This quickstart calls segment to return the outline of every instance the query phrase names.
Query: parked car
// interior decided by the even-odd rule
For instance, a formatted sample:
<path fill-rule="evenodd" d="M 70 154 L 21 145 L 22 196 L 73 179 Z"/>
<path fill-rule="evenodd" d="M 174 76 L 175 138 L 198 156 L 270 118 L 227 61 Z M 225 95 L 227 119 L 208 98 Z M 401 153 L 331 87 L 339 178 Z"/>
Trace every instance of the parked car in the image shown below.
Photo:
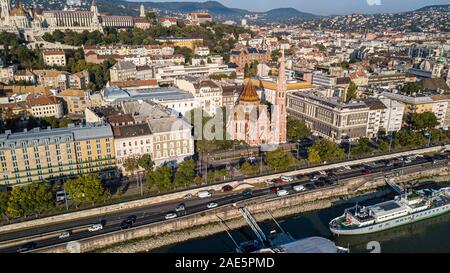
<path fill-rule="evenodd" d="M 178 215 L 177 214 L 172 212 L 173 213 L 170 213 L 166 214 L 165 219 L 167 220 L 176 218 Z"/>
<path fill-rule="evenodd" d="M 208 203 L 207 206 L 208 209 L 214 208 L 218 206 L 218 204 L 214 202 L 210 202 L 212 203 Z"/>
<path fill-rule="evenodd" d="M 242 196 L 247 197 L 251 197 L 253 194 L 252 190 L 247 189 L 249 190 L 245 190 L 242 192 Z"/>
<path fill-rule="evenodd" d="M 285 189 L 281 189 L 277 191 L 277 196 L 279 197 L 288 195 L 290 193 Z"/>
<path fill-rule="evenodd" d="M 233 190 L 233 187 L 230 185 L 226 185 L 222 187 L 222 192 L 229 192 Z"/>
<path fill-rule="evenodd" d="M 280 178 L 276 178 L 278 179 L 274 179 L 274 183 L 276 184 L 280 184 L 286 182 Z"/>
<path fill-rule="evenodd" d="M 61 233 L 58 238 L 61 239 L 69 238 L 71 236 L 72 232 L 70 231 L 65 231 Z"/>
<path fill-rule="evenodd" d="M 297 181 L 298 180 L 302 180 L 305 176 L 304 174 L 299 174 L 297 175 L 296 176 Z"/>
<path fill-rule="evenodd" d="M 126 220 L 128 221 L 132 221 L 130 222 L 135 223 L 137 219 L 137 216 L 135 215 L 132 215 L 128 216 Z"/>
<path fill-rule="evenodd" d="M 197 196 L 200 198 L 206 198 L 211 197 L 211 193 L 208 191 L 201 191 L 197 193 Z"/>
<path fill-rule="evenodd" d="M 59 191 L 57 192 L 56 193 L 56 201 L 59 202 L 64 201 L 69 198 L 68 197 L 68 196 L 65 191 Z"/>
<path fill-rule="evenodd" d="M 306 188 L 302 185 L 295 185 L 294 187 L 293 185 L 293 190 L 296 192 L 301 192 L 306 190 Z"/>
<path fill-rule="evenodd" d="M 281 187 L 271 187 L 270 190 L 272 193 L 277 193 L 277 191 L 281 189 Z"/>
<path fill-rule="evenodd" d="M 100 222 L 99 224 L 95 224 L 91 226 L 88 230 L 89 232 L 93 232 L 103 230 L 103 226 Z"/>
<path fill-rule="evenodd" d="M 17 251 L 19 253 L 23 253 L 23 252 L 35 249 L 37 245 L 35 242 L 29 242 L 25 244 L 18 248 Z"/>
<path fill-rule="evenodd" d="M 361 173 L 363 174 L 361 175 L 367 175 L 371 173 L 369 170 L 365 169 L 364 170 L 363 169 Z"/>
<path fill-rule="evenodd" d="M 186 210 L 186 206 L 183 202 L 181 205 L 180 203 L 177 207 L 176 205 L 175 211 L 178 212 L 184 211 Z"/>
<path fill-rule="evenodd" d="M 323 175 L 327 175 L 326 171 L 322 171 L 324 170 L 318 172 L 320 173 L 318 174 Z"/>
<path fill-rule="evenodd" d="M 281 176 L 280 179 L 284 181 L 282 182 L 289 182 L 293 181 L 293 178 L 290 176 Z"/>
<path fill-rule="evenodd" d="M 186 200 L 189 199 L 190 199 L 194 196 L 191 194 L 187 194 L 182 198 Z"/>
<path fill-rule="evenodd" d="M 316 188 L 317 187 L 313 184 L 315 183 L 309 183 L 304 185 L 307 190 L 311 190 Z"/>
<path fill-rule="evenodd" d="M 122 220 L 121 226 L 120 224 L 121 229 L 127 229 L 132 227 L 133 224 L 134 223 L 128 220 L 124 220 L 123 222 Z"/>

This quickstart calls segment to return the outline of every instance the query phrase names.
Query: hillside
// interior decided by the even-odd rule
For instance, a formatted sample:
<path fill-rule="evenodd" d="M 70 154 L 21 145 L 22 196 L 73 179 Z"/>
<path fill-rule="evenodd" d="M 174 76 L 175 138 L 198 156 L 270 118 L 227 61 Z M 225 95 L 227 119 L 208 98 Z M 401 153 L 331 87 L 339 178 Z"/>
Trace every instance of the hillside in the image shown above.
<path fill-rule="evenodd" d="M 278 22 L 294 20 L 302 20 L 306 19 L 317 18 L 318 16 L 311 14 L 302 12 L 292 8 L 275 9 L 265 12 L 256 12 L 240 9 L 227 7 L 216 1 L 208 1 L 204 2 L 144 2 L 144 6 L 148 9 L 159 9 L 163 15 L 174 15 L 204 10 L 208 11 L 216 20 L 234 20 L 238 21 L 246 15 L 258 15 L 258 18 L 266 22 Z M 140 2 L 132 2 L 121 0 L 96 0 L 100 12 L 105 13 L 109 13 L 119 15 L 126 15 L 137 16 L 139 13 Z M 66 1 L 38 0 L 20 0 L 25 4 L 27 8 L 31 8 L 33 4 L 40 6 L 47 10 L 52 9 L 64 9 Z M 85 10 L 89 9 L 91 0 L 82 0 L 82 4 L 80 8 Z M 12 0 L 13 3 L 18 0 Z"/>

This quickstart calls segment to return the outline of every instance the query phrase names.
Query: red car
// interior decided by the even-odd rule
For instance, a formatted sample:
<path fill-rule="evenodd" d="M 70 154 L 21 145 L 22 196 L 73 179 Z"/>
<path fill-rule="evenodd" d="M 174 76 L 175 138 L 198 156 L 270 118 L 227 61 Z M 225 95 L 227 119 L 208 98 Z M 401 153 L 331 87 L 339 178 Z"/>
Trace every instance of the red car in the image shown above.
<path fill-rule="evenodd" d="M 362 174 L 365 175 L 371 174 L 370 173 L 370 171 L 368 170 L 362 170 Z"/>
<path fill-rule="evenodd" d="M 279 178 L 275 179 L 274 178 L 274 183 L 279 184 L 284 183 L 283 179 Z"/>
<path fill-rule="evenodd" d="M 279 189 L 280 191 L 281 187 L 271 187 L 270 190 L 272 193 L 277 193 L 278 191 Z"/>
<path fill-rule="evenodd" d="M 228 192 L 233 190 L 233 187 L 230 185 L 226 185 L 222 187 L 222 191 L 224 192 Z"/>

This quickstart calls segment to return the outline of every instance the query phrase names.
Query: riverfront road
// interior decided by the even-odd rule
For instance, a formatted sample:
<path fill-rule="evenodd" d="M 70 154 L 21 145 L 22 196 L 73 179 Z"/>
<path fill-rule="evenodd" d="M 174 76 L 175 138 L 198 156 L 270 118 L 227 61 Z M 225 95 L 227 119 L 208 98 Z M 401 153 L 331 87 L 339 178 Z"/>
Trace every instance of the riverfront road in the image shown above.
<path fill-rule="evenodd" d="M 181 203 L 186 203 L 186 215 L 208 210 L 207 203 L 214 202 L 221 206 L 251 198 L 243 196 L 241 193 L 231 192 L 227 193 L 214 194 L 210 197 L 201 199 L 195 197 L 188 200 L 178 200 L 130 210 L 96 217 L 80 219 L 70 222 L 56 223 L 29 229 L 0 234 L 0 252 L 8 253 L 15 252 L 22 245 L 27 242 L 35 241 L 37 249 L 44 247 L 89 237 L 120 230 L 120 223 L 130 215 L 137 215 L 137 220 L 133 226 L 140 226 L 161 221 L 165 221 L 166 214 L 174 211 L 176 206 Z M 307 188 L 309 190 L 315 189 L 319 191 L 321 187 L 330 187 L 334 186 L 342 180 L 363 176 L 363 170 L 369 170 L 371 174 L 367 177 L 384 175 L 390 173 L 409 173 L 418 172 L 435 167 L 441 167 L 449 164 L 448 158 L 444 158 L 440 160 L 436 160 L 432 158 L 418 158 L 410 162 L 406 161 L 399 161 L 395 163 L 381 162 L 370 167 L 358 166 L 352 166 L 351 170 L 342 172 L 334 170 L 332 175 L 327 175 L 331 183 L 324 184 L 319 181 L 313 182 L 309 180 L 299 182 L 300 178 L 290 183 L 304 183 L 315 186 Z M 271 199 L 277 195 L 268 188 L 253 190 L 252 198 L 264 196 Z M 103 230 L 95 232 L 90 232 L 86 230 L 92 224 L 97 223 L 102 220 L 107 221 Z M 57 238 L 61 233 L 72 229 L 73 233 L 69 238 L 63 239 Z M 276 185 L 276 186 L 286 188 L 291 186 L 286 183 Z"/>

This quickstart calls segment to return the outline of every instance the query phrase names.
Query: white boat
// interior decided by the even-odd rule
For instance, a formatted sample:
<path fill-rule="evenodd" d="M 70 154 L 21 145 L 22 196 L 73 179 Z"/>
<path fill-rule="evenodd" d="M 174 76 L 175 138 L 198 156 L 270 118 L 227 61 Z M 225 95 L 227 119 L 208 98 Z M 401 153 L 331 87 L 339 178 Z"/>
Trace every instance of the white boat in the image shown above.
<path fill-rule="evenodd" d="M 339 235 L 355 235 L 372 233 L 404 225 L 441 215 L 450 211 L 450 187 L 437 190 L 427 189 L 414 191 L 401 195 L 397 196 L 392 200 L 366 207 L 357 205 L 351 208 L 346 209 L 343 215 L 334 219 L 329 223 L 329 227 L 332 233 Z"/>

